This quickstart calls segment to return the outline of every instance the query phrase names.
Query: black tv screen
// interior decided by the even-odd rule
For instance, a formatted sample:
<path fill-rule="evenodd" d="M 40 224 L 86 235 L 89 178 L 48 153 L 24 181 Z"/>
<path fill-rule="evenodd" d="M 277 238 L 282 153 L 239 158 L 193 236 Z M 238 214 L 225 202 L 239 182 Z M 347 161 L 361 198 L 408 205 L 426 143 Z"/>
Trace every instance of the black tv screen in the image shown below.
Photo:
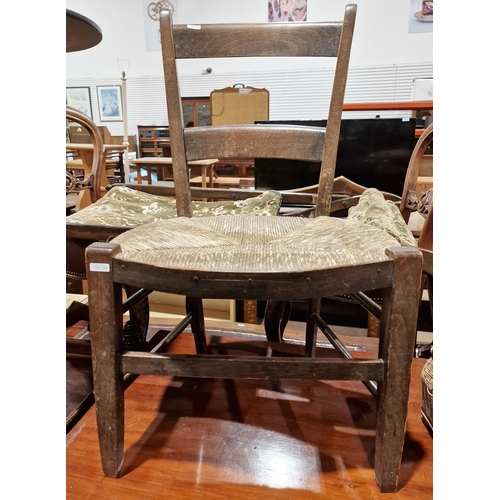
<path fill-rule="evenodd" d="M 365 187 L 374 187 L 380 190 L 401 195 L 407 168 L 415 142 L 415 130 L 416 120 L 412 118 L 371 118 L 367 119 L 342 119 L 335 176 L 343 176 Z M 319 180 L 320 163 L 280 159 L 255 158 L 255 188 L 283 190 L 298 188 L 316 184 Z M 254 123 L 304 125 L 326 127 L 326 120 L 282 120 L 278 121 L 259 121 Z"/>

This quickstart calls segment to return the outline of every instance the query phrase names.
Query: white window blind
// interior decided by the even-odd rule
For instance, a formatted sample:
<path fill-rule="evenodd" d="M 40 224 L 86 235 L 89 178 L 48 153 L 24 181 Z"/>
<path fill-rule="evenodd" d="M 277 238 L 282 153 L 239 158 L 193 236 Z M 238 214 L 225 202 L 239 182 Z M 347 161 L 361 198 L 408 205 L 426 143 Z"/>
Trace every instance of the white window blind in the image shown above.
<path fill-rule="evenodd" d="M 252 72 L 234 74 L 180 75 L 182 97 L 208 97 L 211 91 L 240 83 L 248 86 L 267 89 L 270 94 L 270 119 L 275 120 L 298 119 L 322 119 L 326 118 L 333 77 L 333 69 L 304 69 L 304 70 Z M 413 97 L 413 81 L 418 78 L 433 78 L 433 63 L 428 63 L 357 67 L 350 67 L 345 98 L 346 103 L 367 102 L 388 102 L 411 101 Z M 127 102 L 128 134 L 137 134 L 137 125 L 168 125 L 163 75 L 127 78 Z M 66 87 L 90 86 L 94 121 L 100 126 L 96 90 L 96 86 L 105 85 L 119 85 L 122 80 L 118 77 L 102 79 L 85 78 L 67 80 Z M 123 135 L 123 126 L 122 122 L 107 122 L 101 124 L 107 126 L 112 135 Z M 381 116 L 409 117 L 410 112 L 401 111 L 376 112 Z M 345 114 L 346 118 L 354 116 L 362 118 L 375 116 L 375 112 L 350 112 Z"/>

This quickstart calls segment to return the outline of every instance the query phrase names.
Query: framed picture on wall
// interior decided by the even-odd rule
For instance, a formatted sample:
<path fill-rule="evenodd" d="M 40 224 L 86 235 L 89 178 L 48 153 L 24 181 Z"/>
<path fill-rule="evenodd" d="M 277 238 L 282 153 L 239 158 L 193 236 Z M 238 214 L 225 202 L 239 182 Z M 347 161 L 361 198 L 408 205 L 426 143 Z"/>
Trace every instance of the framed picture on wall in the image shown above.
<path fill-rule="evenodd" d="M 66 89 L 66 104 L 85 113 L 89 117 L 93 120 L 92 111 L 90 93 L 90 87 L 70 87 Z"/>
<path fill-rule="evenodd" d="M 307 21 L 307 0 L 268 0 L 268 22 L 300 22 Z"/>
<path fill-rule="evenodd" d="M 121 86 L 97 86 L 97 92 L 99 108 L 99 117 L 101 122 L 119 121 L 123 121 L 122 101 Z"/>

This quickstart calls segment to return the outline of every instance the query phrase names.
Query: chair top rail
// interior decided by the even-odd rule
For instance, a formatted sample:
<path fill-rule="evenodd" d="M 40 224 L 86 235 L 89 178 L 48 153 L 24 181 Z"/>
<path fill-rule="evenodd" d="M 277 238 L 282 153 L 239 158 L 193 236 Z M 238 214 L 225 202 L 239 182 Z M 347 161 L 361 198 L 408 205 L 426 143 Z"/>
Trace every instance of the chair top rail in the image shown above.
<path fill-rule="evenodd" d="M 178 59 L 201 58 L 257 57 L 265 56 L 274 57 L 337 57 L 342 24 L 338 22 L 330 23 L 295 23 L 281 24 L 277 23 L 257 24 L 219 24 L 189 25 L 174 25 L 175 52 Z"/>

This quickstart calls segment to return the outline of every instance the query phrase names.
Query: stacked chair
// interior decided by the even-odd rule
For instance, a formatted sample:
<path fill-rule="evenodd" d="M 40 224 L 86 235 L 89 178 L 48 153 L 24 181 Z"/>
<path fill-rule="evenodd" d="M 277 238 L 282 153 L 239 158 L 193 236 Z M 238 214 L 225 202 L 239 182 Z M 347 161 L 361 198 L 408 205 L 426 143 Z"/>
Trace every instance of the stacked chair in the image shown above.
<path fill-rule="evenodd" d="M 94 150 L 93 159 L 90 171 L 83 179 L 78 177 L 73 171 L 67 169 L 66 176 L 66 194 L 74 193 L 78 194 L 84 191 L 89 191 L 91 203 L 94 203 L 102 196 L 99 188 L 100 177 L 106 161 L 106 154 L 101 135 L 95 123 L 84 113 L 70 106 L 66 106 L 66 119 L 76 123 L 84 127 L 89 134 Z"/>

